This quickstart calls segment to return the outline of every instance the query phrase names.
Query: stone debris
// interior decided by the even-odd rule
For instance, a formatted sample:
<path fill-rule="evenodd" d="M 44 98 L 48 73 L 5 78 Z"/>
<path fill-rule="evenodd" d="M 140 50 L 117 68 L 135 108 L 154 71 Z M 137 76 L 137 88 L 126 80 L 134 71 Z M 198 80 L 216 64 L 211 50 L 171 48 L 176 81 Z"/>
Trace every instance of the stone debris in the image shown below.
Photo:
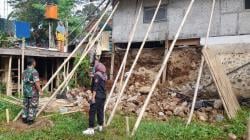
<path fill-rule="evenodd" d="M 148 105 L 144 114 L 144 117 L 154 118 L 162 120 L 166 120 L 172 116 L 177 116 L 183 118 L 188 118 L 192 102 L 192 97 L 194 88 L 193 84 L 189 83 L 183 85 L 178 86 L 172 83 L 172 85 L 163 85 L 159 84 L 156 88 L 152 97 Z M 155 67 L 151 68 L 139 67 L 134 71 L 123 96 L 120 103 L 117 108 L 118 112 L 123 114 L 138 115 L 142 107 L 149 92 L 155 77 L 160 66 L 156 65 Z M 224 119 L 223 113 L 223 109 L 221 100 L 217 99 L 213 100 L 209 97 L 201 99 L 198 98 L 195 107 L 193 118 L 202 121 L 213 122 L 220 121 Z M 75 110 L 80 108 L 87 112 L 89 109 L 89 101 L 91 94 L 90 90 L 76 88 L 66 93 L 67 99 L 56 99 L 59 100 L 55 103 L 61 102 L 60 103 L 64 102 L 64 107 L 67 107 L 69 111 Z M 117 99 L 118 92 L 121 85 L 117 82 L 117 86 L 113 95 L 111 98 L 107 108 L 107 112 L 111 112 L 115 103 Z M 58 107 L 53 111 L 58 111 L 62 106 Z"/>
<path fill-rule="evenodd" d="M 144 115 L 145 116 L 162 120 L 167 120 L 167 118 L 172 116 L 176 116 L 184 118 L 187 118 L 189 114 L 192 102 L 193 87 L 191 84 L 183 85 L 179 87 L 175 85 L 174 87 L 168 86 L 163 86 L 159 84 L 156 89 L 152 97 Z M 118 112 L 126 114 L 134 114 L 139 115 L 140 109 L 144 103 L 148 93 L 149 93 L 154 78 L 157 73 L 158 69 L 154 67 L 155 71 L 147 69 L 143 67 L 139 67 L 133 74 L 123 96 L 118 108 Z M 202 99 L 197 102 L 202 104 L 198 106 L 200 107 L 196 107 L 193 118 L 198 119 L 202 121 L 215 122 L 217 114 L 223 114 L 222 105 L 221 101 L 216 99 L 217 100 L 208 100 Z M 114 105 L 117 98 L 118 89 L 113 95 L 108 106 L 108 111 L 111 111 Z"/>
<path fill-rule="evenodd" d="M 229 140 L 236 140 L 237 138 L 237 136 L 235 134 L 231 133 L 228 134 Z"/>

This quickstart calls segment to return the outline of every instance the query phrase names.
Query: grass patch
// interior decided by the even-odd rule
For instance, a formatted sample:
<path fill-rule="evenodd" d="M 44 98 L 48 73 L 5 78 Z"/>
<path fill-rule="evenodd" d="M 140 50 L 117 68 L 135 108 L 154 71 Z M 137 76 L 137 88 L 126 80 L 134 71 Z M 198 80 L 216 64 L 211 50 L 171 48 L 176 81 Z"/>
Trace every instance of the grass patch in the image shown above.
<path fill-rule="evenodd" d="M 187 123 L 183 120 L 175 117 L 171 118 L 166 122 L 151 120 L 143 120 L 135 136 L 133 137 L 127 137 L 125 131 L 125 117 L 119 115 L 115 116 L 114 120 L 109 127 L 105 129 L 102 133 L 97 132 L 95 136 L 86 136 L 82 135 L 82 130 L 87 128 L 88 124 L 88 119 L 87 115 L 82 113 L 78 113 L 67 115 L 55 115 L 50 118 L 54 123 L 54 127 L 50 128 L 46 128 L 41 130 L 35 130 L 19 133 L 12 130 L 7 130 L 0 132 L 0 139 L 7 140 L 63 140 L 61 139 L 70 140 L 77 140 L 75 139 L 90 140 L 102 139 L 109 140 L 125 140 L 130 139 L 139 140 L 143 139 L 144 140 L 195 140 L 227 139 L 229 133 L 231 132 L 237 135 L 238 138 L 242 138 L 246 131 L 246 127 L 247 119 L 249 116 L 249 111 L 245 109 L 239 113 L 236 119 L 232 120 L 226 120 L 220 123 L 211 124 L 207 123 L 197 122 L 193 122 L 187 127 L 184 125 Z M 130 128 L 132 128 L 135 122 L 135 118 L 130 118 Z M 10 105 L 6 105 L 4 102 L 4 105 L 14 109 L 14 107 Z M 4 124 L 0 127 L 0 128 L 4 128 Z M 16 109 L 17 112 L 13 111 L 16 113 L 20 110 Z M 1 120 L 6 118 L 2 117 L 1 116 Z M 0 115 L 2 116 L 2 112 Z"/>
<path fill-rule="evenodd" d="M 14 118 L 18 113 L 21 109 L 21 107 L 17 107 L 16 105 L 10 104 L 9 103 L 4 101 L 0 101 L 0 123 L 4 123 L 2 122 L 6 121 L 6 109 L 8 109 L 10 114 L 10 120 L 14 119 Z"/>

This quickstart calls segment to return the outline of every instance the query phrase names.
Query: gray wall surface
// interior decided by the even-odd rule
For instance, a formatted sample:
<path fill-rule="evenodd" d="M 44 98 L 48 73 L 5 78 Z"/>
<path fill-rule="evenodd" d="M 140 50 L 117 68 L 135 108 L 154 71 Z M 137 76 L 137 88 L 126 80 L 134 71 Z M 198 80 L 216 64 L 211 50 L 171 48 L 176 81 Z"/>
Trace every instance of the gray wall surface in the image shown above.
<path fill-rule="evenodd" d="M 216 3 L 213 21 L 211 31 L 211 36 L 224 36 L 233 35 L 250 34 L 250 9 L 245 9 L 244 0 L 216 0 Z M 167 20 L 163 22 L 155 22 L 151 31 L 148 38 L 148 41 L 156 41 L 165 40 L 167 33 L 169 40 L 173 39 L 182 20 L 189 4 L 191 0 L 163 0 L 163 4 L 167 4 Z M 183 39 L 192 38 L 200 38 L 205 37 L 209 20 L 210 12 L 211 12 L 212 0 L 196 0 L 179 38 Z M 113 39 L 115 43 L 128 42 L 128 36 L 131 31 L 136 17 L 136 13 L 139 9 L 139 5 L 140 4 L 136 5 L 136 0 L 121 0 L 121 2 L 118 9 L 114 15 L 113 20 Z M 143 13 L 142 11 L 135 36 L 133 42 L 141 42 L 143 39 L 149 25 L 148 23 L 143 23 Z M 143 6 L 156 6 L 159 0 L 144 0 Z"/>

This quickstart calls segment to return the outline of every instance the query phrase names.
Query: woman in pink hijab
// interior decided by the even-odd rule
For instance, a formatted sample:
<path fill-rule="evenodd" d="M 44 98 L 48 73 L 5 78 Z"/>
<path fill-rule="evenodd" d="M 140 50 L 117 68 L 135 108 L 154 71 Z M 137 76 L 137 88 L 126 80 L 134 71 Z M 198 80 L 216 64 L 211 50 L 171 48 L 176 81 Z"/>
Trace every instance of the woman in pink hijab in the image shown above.
<path fill-rule="evenodd" d="M 104 106 L 106 98 L 105 87 L 105 83 L 107 79 L 106 68 L 104 65 L 97 60 L 96 59 L 94 68 L 95 68 L 94 78 L 93 93 L 90 103 L 89 118 L 89 128 L 82 133 L 85 135 L 94 135 L 94 128 L 95 120 L 95 116 L 97 113 L 97 117 L 98 125 L 96 128 L 100 131 L 104 130 L 103 129 L 104 115 Z"/>

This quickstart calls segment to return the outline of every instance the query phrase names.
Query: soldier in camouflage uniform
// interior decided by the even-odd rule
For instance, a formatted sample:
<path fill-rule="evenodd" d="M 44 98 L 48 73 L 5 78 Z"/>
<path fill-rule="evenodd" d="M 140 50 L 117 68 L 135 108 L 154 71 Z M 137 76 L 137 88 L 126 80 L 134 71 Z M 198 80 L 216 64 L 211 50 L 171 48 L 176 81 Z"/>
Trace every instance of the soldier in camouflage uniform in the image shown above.
<path fill-rule="evenodd" d="M 41 95 L 42 94 L 41 87 L 40 89 L 40 84 L 39 75 L 36 69 L 35 70 L 36 63 L 34 58 L 28 58 L 27 61 L 27 69 L 24 71 L 23 76 L 23 91 L 24 95 L 23 104 L 24 105 L 22 117 L 24 123 L 26 123 L 30 125 L 34 122 L 36 116 L 39 100 L 39 91 Z"/>

